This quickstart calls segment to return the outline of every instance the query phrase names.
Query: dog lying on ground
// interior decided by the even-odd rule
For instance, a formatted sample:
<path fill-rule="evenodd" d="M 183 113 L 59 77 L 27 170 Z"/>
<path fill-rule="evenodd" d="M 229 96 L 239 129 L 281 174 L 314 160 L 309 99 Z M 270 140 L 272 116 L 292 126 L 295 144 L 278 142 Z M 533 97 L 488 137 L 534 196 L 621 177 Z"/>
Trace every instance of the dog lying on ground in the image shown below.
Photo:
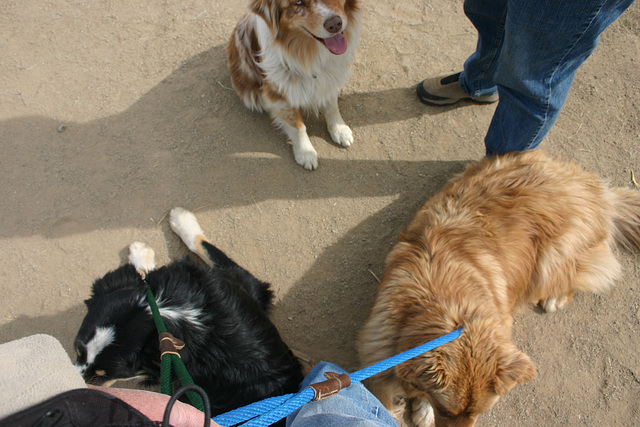
<path fill-rule="evenodd" d="M 529 382 L 536 377 L 536 366 L 512 343 L 511 336 L 514 310 L 526 303 L 537 303 L 549 313 L 568 302 L 575 291 L 605 291 L 620 274 L 620 267 L 611 250 L 616 242 L 634 250 L 640 249 L 640 193 L 634 190 L 608 187 L 598 178 L 573 164 L 551 159 L 538 150 L 483 159 L 424 204 L 388 256 L 384 273 L 372 311 L 361 333 L 359 350 L 363 364 L 369 365 L 464 326 L 461 338 L 374 377 L 368 385 L 385 406 L 399 418 L 406 403 L 411 402 L 412 418 L 415 425 L 473 426 L 479 414 L 488 410 L 515 385 Z"/>
<path fill-rule="evenodd" d="M 77 355 L 76 366 L 87 382 L 98 385 L 111 385 L 115 380 L 138 377 L 157 384 L 160 378 L 160 353 L 158 347 L 158 334 L 146 298 L 146 286 L 137 270 L 146 271 L 146 280 L 154 294 L 167 331 L 187 344 L 179 353 L 194 381 L 206 391 L 211 402 L 212 415 L 216 415 L 268 397 L 297 391 L 302 378 L 301 367 L 268 317 L 273 297 L 270 285 L 255 278 L 208 241 L 193 214 L 181 208 L 174 208 L 170 214 L 170 226 L 188 247 L 205 261 L 207 268 L 186 258 L 155 270 L 154 251 L 141 242 L 130 245 L 130 262 L 93 283 L 93 294 L 86 302 L 88 311 L 75 340 Z"/>
<path fill-rule="evenodd" d="M 252 0 L 249 6 L 249 11 L 238 23 L 227 47 L 228 61 L 232 84 L 247 108 L 261 112 L 265 110 L 271 115 L 277 127 L 283 129 L 292 142 L 295 161 L 309 171 L 318 167 L 317 153 L 310 142 L 300 110 L 309 110 L 315 113 L 322 112 L 325 117 L 329 133 L 335 143 L 348 148 L 353 142 L 352 130 L 345 124 L 338 107 L 339 87 L 347 82 L 351 75 L 350 66 L 358 42 L 361 24 L 356 0 Z"/>

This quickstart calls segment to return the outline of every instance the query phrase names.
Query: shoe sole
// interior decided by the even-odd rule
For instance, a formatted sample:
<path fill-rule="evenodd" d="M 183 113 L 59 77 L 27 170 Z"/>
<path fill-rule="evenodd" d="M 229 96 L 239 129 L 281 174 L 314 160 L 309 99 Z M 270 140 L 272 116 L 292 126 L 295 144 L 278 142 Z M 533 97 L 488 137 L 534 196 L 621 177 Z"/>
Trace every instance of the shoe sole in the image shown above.
<path fill-rule="evenodd" d="M 475 103 L 482 104 L 488 104 L 496 102 L 499 99 L 493 99 L 485 100 L 480 98 L 466 97 L 456 99 L 450 98 L 443 98 L 430 94 L 426 91 L 420 82 L 417 86 L 416 92 L 420 101 L 428 105 L 433 106 L 446 106 L 453 105 L 457 103 L 465 100 L 469 100 Z M 440 98 L 438 99 L 431 99 L 428 97 L 435 98 Z"/>

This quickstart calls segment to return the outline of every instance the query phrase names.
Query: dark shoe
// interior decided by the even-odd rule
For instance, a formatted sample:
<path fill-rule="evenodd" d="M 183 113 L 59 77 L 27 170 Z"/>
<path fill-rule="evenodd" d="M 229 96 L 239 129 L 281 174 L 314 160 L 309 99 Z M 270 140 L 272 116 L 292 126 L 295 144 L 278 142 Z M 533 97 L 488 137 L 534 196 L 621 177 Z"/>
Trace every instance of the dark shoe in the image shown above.
<path fill-rule="evenodd" d="M 498 101 L 498 94 L 476 97 L 472 97 L 463 92 L 458 83 L 461 72 L 455 74 L 427 79 L 417 85 L 417 94 L 421 101 L 427 104 L 437 106 L 444 106 L 454 104 L 460 101 L 468 99 L 480 103 L 493 103 Z"/>

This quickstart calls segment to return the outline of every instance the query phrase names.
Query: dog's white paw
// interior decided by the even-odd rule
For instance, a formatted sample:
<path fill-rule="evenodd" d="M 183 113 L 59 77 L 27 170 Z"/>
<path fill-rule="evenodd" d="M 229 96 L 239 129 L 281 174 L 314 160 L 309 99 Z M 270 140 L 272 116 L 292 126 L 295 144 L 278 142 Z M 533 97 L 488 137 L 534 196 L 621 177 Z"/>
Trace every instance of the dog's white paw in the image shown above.
<path fill-rule="evenodd" d="M 338 144 L 342 146 L 347 147 L 351 146 L 354 140 L 352 131 L 348 125 L 344 124 L 336 124 L 328 127 L 328 130 L 333 141 Z"/>
<path fill-rule="evenodd" d="M 196 236 L 200 235 L 204 236 L 204 233 L 193 213 L 181 207 L 176 207 L 171 210 L 169 216 L 169 221 L 171 229 L 179 236 L 184 243 L 191 251 L 196 252 Z"/>
<path fill-rule="evenodd" d="M 430 404 L 422 400 L 418 399 L 414 399 L 412 402 L 412 420 L 415 425 L 419 427 L 435 427 L 435 418 L 434 414 L 433 409 Z"/>
<path fill-rule="evenodd" d="M 294 145 L 294 156 L 297 163 L 304 168 L 308 170 L 313 170 L 317 169 L 318 165 L 318 157 L 317 153 L 313 147 L 302 149 L 297 149 Z"/>
<path fill-rule="evenodd" d="M 562 296 L 560 297 L 549 297 L 544 299 L 540 301 L 540 305 L 544 310 L 544 311 L 549 313 L 557 311 L 557 309 L 562 308 L 569 300 L 569 296 Z"/>
<path fill-rule="evenodd" d="M 136 269 L 142 271 L 147 272 L 151 271 L 155 269 L 155 254 L 153 250 L 149 246 L 144 243 L 140 242 L 133 242 L 129 247 L 129 263 L 133 265 Z"/>

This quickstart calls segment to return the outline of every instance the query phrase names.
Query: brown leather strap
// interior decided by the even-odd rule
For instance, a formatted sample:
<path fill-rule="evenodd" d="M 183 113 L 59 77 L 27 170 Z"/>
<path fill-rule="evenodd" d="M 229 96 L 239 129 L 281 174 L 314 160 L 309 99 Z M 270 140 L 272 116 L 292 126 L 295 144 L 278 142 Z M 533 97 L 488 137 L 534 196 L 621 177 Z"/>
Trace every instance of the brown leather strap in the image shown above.
<path fill-rule="evenodd" d="M 166 354 L 174 354 L 180 357 L 178 350 L 184 348 L 185 344 L 180 340 L 176 338 L 169 333 L 165 332 L 159 335 L 159 347 L 161 354 L 161 358 Z"/>
<path fill-rule="evenodd" d="M 338 393 L 341 389 L 349 387 L 351 384 L 351 379 L 348 374 L 339 374 L 332 372 L 327 372 L 323 375 L 328 379 L 324 381 L 307 386 L 314 390 L 314 397 L 311 401 L 316 401 L 324 399 Z"/>

